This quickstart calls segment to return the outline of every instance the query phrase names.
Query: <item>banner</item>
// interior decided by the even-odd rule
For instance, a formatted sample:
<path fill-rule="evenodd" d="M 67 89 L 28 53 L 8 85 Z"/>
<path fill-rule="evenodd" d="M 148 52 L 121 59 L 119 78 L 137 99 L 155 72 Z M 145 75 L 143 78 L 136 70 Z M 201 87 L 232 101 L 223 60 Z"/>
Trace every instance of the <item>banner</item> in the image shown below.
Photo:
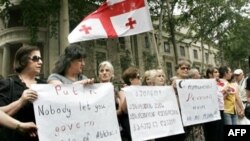
<path fill-rule="evenodd" d="M 187 79 L 183 80 L 177 80 L 176 83 L 179 99 L 183 124 L 185 126 L 207 122 L 217 120 L 221 119 L 220 118 L 219 106 L 217 92 L 217 87 L 215 79 Z"/>
<path fill-rule="evenodd" d="M 42 141 L 94 141 L 98 140 L 103 141 L 121 141 L 119 127 L 116 112 L 114 98 L 114 89 L 112 83 L 105 83 L 101 84 L 95 84 L 88 86 L 82 87 L 84 86 L 79 84 L 77 85 L 58 85 L 42 84 L 32 85 L 32 89 L 38 92 L 38 99 L 34 103 L 34 107 L 36 122 L 38 129 L 39 140 Z"/>
<path fill-rule="evenodd" d="M 123 89 L 126 96 L 127 106 L 129 117 L 130 127 L 131 131 L 132 139 L 136 141 L 141 140 L 147 140 L 167 136 L 179 134 L 184 132 L 177 101 L 176 96 L 174 90 L 172 86 L 130 86 Z"/>

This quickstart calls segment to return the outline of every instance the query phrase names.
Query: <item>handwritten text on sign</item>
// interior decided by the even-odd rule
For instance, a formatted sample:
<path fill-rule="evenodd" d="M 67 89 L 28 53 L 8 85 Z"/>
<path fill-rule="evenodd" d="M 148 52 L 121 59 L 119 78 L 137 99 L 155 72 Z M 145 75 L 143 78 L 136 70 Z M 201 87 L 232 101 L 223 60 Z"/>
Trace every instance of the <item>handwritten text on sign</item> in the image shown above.
<path fill-rule="evenodd" d="M 116 114 L 114 98 L 114 89 L 112 83 L 108 83 L 104 84 L 95 84 L 88 86 L 83 87 L 82 85 L 48 85 L 50 84 L 42 85 L 32 85 L 32 89 L 36 90 L 38 93 L 38 99 L 34 103 L 34 108 L 36 120 L 37 125 L 39 129 L 38 132 L 40 141 L 94 141 L 98 140 L 107 141 L 113 140 L 120 141 L 120 133 Z"/>
<path fill-rule="evenodd" d="M 217 94 L 217 90 L 216 81 L 213 79 L 191 79 L 187 80 L 177 80 L 176 85 L 177 83 L 177 89 L 179 97 L 180 104 L 183 122 L 184 126 L 186 126 L 201 123 L 212 121 L 220 119 L 219 107 Z"/>
<path fill-rule="evenodd" d="M 131 133 L 133 140 L 147 140 L 155 138 L 184 133 L 177 101 L 174 91 L 172 87 L 164 86 L 131 86 L 129 87 L 125 87 L 124 90 L 126 97 L 127 105 L 129 116 L 130 123 Z"/>

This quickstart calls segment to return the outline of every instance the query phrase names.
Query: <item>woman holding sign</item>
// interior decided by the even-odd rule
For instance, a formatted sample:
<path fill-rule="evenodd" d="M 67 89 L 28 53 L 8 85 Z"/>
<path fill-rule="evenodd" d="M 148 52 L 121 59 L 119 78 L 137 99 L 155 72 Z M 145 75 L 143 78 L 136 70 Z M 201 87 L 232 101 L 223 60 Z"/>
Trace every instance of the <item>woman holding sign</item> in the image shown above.
<path fill-rule="evenodd" d="M 123 129 L 124 129 L 124 137 L 126 141 L 130 141 L 132 140 L 131 135 L 130 129 L 129 120 L 127 109 L 127 106 L 124 92 L 122 91 L 121 90 L 118 94 L 118 96 L 121 102 L 121 109 L 123 113 L 121 116 L 120 121 L 121 124 Z M 127 86 L 136 85 L 141 85 L 141 77 L 138 69 L 134 67 L 129 67 L 124 71 L 122 76 L 123 80 Z"/>
<path fill-rule="evenodd" d="M 84 75 L 81 74 L 83 69 L 85 65 L 85 60 L 86 56 L 85 51 L 82 47 L 76 44 L 71 44 L 65 49 L 64 54 L 60 56 L 58 60 L 55 64 L 55 66 L 52 72 L 53 72 L 48 78 L 48 83 L 53 84 L 57 84 L 55 85 L 62 84 L 92 84 L 94 81 L 94 79 L 89 79 Z"/>
<path fill-rule="evenodd" d="M 22 122 L 35 122 L 35 118 L 34 114 L 32 101 L 37 100 L 37 93 L 33 90 L 30 89 L 32 84 L 38 84 L 46 82 L 40 79 L 36 79 L 41 70 L 42 64 L 41 54 L 39 48 L 35 46 L 24 45 L 18 49 L 15 55 L 14 62 L 14 68 L 17 73 L 10 78 L 6 79 L 0 81 L 0 106 L 4 106 L 6 114 L 13 115 L 13 117 Z M 0 141 L 38 141 L 37 137 L 33 138 L 28 134 L 21 134 L 17 130 L 13 130 L 5 128 L 0 128 Z M 18 124 L 16 128 L 19 128 Z"/>
<path fill-rule="evenodd" d="M 167 137 L 156 139 L 155 141 L 190 141 L 203 141 L 205 140 L 204 133 L 202 125 L 192 125 L 190 126 L 184 127 L 185 133 L 183 134 L 175 135 Z M 173 84 L 172 84 L 176 91 L 176 92 L 177 100 L 179 96 L 177 91 L 176 88 L 176 79 L 188 79 L 189 77 L 190 63 L 188 61 L 184 60 L 180 60 L 178 63 L 178 66 L 176 67 L 177 75 L 175 80 L 173 80 Z"/>
<path fill-rule="evenodd" d="M 108 61 L 104 61 L 100 63 L 98 69 L 99 79 L 100 83 L 103 83 L 112 82 L 112 80 L 114 77 L 114 69 L 112 64 Z M 116 105 L 117 115 L 120 115 L 122 113 L 120 105 L 120 100 L 117 95 L 117 93 L 115 90 L 115 99 Z"/>

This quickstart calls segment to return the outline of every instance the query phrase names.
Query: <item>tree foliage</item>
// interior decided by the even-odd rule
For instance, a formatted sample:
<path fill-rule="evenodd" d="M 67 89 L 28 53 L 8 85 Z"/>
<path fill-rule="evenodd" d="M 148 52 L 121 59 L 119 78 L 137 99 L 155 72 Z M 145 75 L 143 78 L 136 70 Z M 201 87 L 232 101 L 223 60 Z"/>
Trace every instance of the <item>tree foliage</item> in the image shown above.
<path fill-rule="evenodd" d="M 182 35 L 186 38 L 190 39 L 194 42 L 198 41 L 216 47 L 218 47 L 221 51 L 221 57 L 229 59 L 225 61 L 231 62 L 233 59 L 235 63 L 237 59 L 236 57 L 245 57 L 245 54 L 249 53 L 248 45 L 249 40 L 246 35 L 245 32 L 249 33 L 248 28 L 246 28 L 248 19 L 246 16 L 249 15 L 249 0 L 230 1 L 226 0 L 170 0 L 172 1 L 164 0 L 149 0 L 149 2 L 152 18 L 152 19 L 160 22 L 155 28 L 162 29 L 161 31 L 167 32 L 171 39 L 173 39 L 172 42 L 175 49 L 176 47 L 174 44 L 175 36 L 178 29 L 177 27 L 185 27 L 189 29 L 188 35 Z M 173 12 L 176 7 L 181 11 L 181 15 L 176 16 Z M 233 53 L 237 51 L 239 53 Z"/>
<path fill-rule="evenodd" d="M 235 1 L 219 0 L 221 1 L 213 0 L 189 0 L 186 4 L 186 11 L 183 10 L 184 19 L 188 22 L 188 25 L 190 29 L 189 36 L 195 40 L 202 40 L 206 43 L 209 44 L 213 43 L 213 47 L 214 46 L 218 45 L 218 47 L 221 51 L 220 55 L 226 62 L 230 62 L 231 67 L 235 67 L 240 64 L 237 60 L 239 56 L 246 58 L 247 49 L 247 45 L 249 40 L 243 30 L 250 29 L 246 27 L 248 18 L 243 16 L 248 14 L 245 7 L 249 4 L 249 0 L 239 1 Z"/>
<path fill-rule="evenodd" d="M 83 18 L 98 8 L 99 5 L 105 1 L 106 0 L 69 0 L 69 11 L 70 29 L 72 29 L 78 25 Z"/>

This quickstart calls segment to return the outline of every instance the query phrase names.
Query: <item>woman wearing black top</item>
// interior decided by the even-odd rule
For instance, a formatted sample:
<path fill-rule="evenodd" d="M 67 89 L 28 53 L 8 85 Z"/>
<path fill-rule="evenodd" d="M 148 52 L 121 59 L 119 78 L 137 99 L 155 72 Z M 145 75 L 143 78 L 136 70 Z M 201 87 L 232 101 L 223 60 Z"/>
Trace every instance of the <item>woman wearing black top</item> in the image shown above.
<path fill-rule="evenodd" d="M 14 61 L 14 67 L 16 74 L 9 79 L 4 79 L 0 81 L 0 106 L 4 106 L 6 113 L 13 116 L 16 119 L 22 122 L 35 122 L 35 118 L 34 114 L 32 101 L 37 100 L 37 93 L 33 90 L 30 89 L 32 84 L 46 83 L 43 81 L 35 77 L 40 73 L 42 65 L 41 54 L 39 48 L 33 46 L 25 45 L 17 50 Z M 15 130 L 13 130 L 1 127 L 0 132 L 0 141 L 38 141 L 38 137 L 31 137 L 27 134 L 21 134 Z"/>

